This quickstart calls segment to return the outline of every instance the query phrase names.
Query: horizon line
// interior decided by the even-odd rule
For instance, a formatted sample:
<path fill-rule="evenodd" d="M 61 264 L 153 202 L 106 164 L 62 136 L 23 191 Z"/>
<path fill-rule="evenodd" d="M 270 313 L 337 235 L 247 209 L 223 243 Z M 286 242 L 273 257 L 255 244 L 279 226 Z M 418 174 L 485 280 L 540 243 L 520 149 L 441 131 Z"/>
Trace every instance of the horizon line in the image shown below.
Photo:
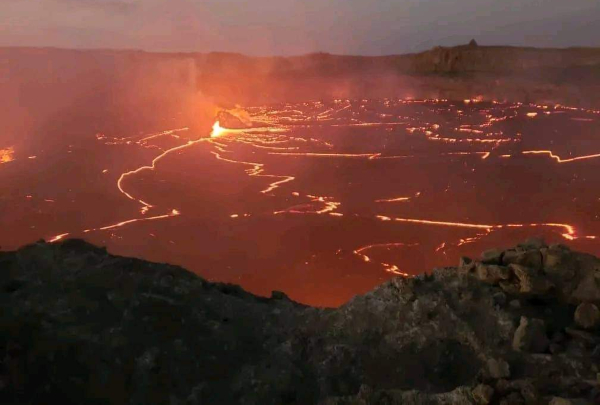
<path fill-rule="evenodd" d="M 447 46 L 437 45 L 422 51 L 414 52 L 373 55 L 349 54 L 333 53 L 325 51 L 316 51 L 298 54 L 283 55 L 279 54 L 267 55 L 261 55 L 249 54 L 233 51 L 170 51 L 150 50 L 138 48 L 127 48 L 81 47 L 43 46 L 45 45 L 37 46 L 30 45 L 26 46 L 0 45 L 0 50 L 50 50 L 84 52 L 132 52 L 152 54 L 185 55 L 208 55 L 215 54 L 234 55 L 252 58 L 292 58 L 322 55 L 346 57 L 380 58 L 406 56 L 416 55 L 429 52 L 438 48 L 444 49 L 463 48 L 469 48 L 469 43 Z M 520 45 L 478 45 L 471 48 L 510 48 L 549 51 L 574 50 L 600 50 L 600 47 L 584 46 L 552 47 L 518 46 Z"/>

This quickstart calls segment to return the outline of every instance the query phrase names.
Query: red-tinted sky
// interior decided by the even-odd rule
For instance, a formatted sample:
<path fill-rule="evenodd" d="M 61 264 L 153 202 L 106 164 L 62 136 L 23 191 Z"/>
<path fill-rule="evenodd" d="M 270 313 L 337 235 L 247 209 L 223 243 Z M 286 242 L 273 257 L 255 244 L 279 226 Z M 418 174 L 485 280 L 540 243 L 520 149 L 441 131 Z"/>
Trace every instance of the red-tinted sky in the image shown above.
<path fill-rule="evenodd" d="M 317 51 L 351 54 L 392 54 L 423 50 L 433 46 L 464 43 L 474 37 L 482 44 L 503 44 L 550 47 L 581 46 L 600 46 L 600 1 L 593 0 L 290 0 L 0 0 L 0 46 L 53 46 L 75 48 L 135 48 L 153 51 L 231 51 L 257 55 L 299 54 Z"/>

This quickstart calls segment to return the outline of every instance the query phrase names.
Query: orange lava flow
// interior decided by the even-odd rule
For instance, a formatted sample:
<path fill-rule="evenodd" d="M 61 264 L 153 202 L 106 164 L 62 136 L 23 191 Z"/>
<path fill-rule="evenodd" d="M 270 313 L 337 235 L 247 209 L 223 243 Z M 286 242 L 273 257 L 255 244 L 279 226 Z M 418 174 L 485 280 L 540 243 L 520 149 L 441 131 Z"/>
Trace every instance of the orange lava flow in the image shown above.
<path fill-rule="evenodd" d="M 411 246 L 418 246 L 418 244 L 408 244 L 400 242 L 395 242 L 397 243 L 391 243 L 373 244 L 365 246 L 362 247 L 355 250 L 356 251 L 353 252 L 358 254 L 363 252 L 364 251 L 369 250 L 375 248 L 383 248 Z M 369 260 L 364 260 L 367 261 L 371 261 Z"/>
<path fill-rule="evenodd" d="M 209 138 L 203 138 L 166 150 L 144 142 L 165 135 L 173 135 L 174 130 L 144 137 L 112 138 L 118 143 L 136 144 L 159 149 L 162 153 L 154 158 L 151 163 L 121 174 L 117 182 L 117 188 L 126 198 L 141 204 L 140 212 L 144 217 L 126 220 L 110 225 L 83 231 L 84 233 L 110 230 L 138 222 L 164 219 L 181 215 L 178 210 L 164 211 L 152 210 L 153 217 L 145 216 L 154 206 L 126 191 L 125 180 L 146 170 L 155 170 L 157 163 L 171 153 L 179 151 L 202 141 L 206 141 L 211 145 L 210 152 L 218 161 L 245 166 L 241 169 L 249 176 L 269 178 L 270 183 L 259 193 L 270 194 L 285 184 L 297 179 L 289 175 L 266 174 L 266 161 L 256 158 L 246 158 L 244 154 L 237 155 L 238 150 L 262 156 L 270 155 L 286 157 L 371 160 L 417 158 L 421 155 L 382 156 L 388 149 L 350 150 L 357 153 L 337 153 L 334 145 L 326 140 L 303 137 L 294 137 L 287 133 L 297 128 L 362 126 L 369 127 L 390 126 L 389 132 L 394 132 L 396 126 L 406 125 L 405 130 L 413 137 L 422 136 L 426 141 L 435 142 L 441 147 L 450 146 L 473 146 L 473 151 L 457 152 L 452 149 L 440 149 L 440 156 L 476 156 L 477 163 L 484 164 L 480 160 L 512 157 L 501 149 L 496 153 L 497 148 L 509 143 L 522 141 L 522 134 L 517 132 L 509 137 L 497 123 L 525 116 L 529 118 L 544 117 L 536 112 L 523 114 L 520 103 L 512 107 L 492 107 L 479 111 L 483 117 L 478 124 L 450 127 L 444 122 L 425 122 L 406 116 L 379 114 L 383 122 L 372 122 L 373 118 L 369 114 L 369 122 L 360 122 L 360 112 L 353 111 L 351 102 L 339 100 L 340 107 L 326 109 L 323 103 L 303 103 L 310 109 L 308 113 L 292 109 L 291 104 L 274 112 L 266 107 L 250 107 L 250 112 L 257 125 L 250 128 L 240 129 L 224 129 L 218 121 L 214 123 Z M 444 241 L 432 249 L 438 254 L 445 254 L 451 246 L 456 247 L 477 241 L 495 231 L 511 228 L 526 228 L 541 227 L 550 228 L 566 240 L 595 239 L 593 235 L 578 235 L 574 226 L 559 223 L 498 224 L 444 221 L 440 220 L 376 215 L 376 219 L 388 224 L 404 223 L 422 226 L 438 226 L 469 229 L 453 241 Z M 345 214 L 337 212 L 342 203 L 328 197 L 292 192 L 298 203 L 286 209 L 277 208 L 270 214 L 322 215 L 340 218 Z M 417 245 L 395 242 L 366 245 L 353 251 L 363 262 L 375 264 L 384 268 L 386 272 L 406 276 L 395 263 L 375 262 L 367 253 L 373 249 L 392 249 Z M 546 155 L 560 164 L 587 159 L 600 158 L 600 153 L 563 159 L 549 150 L 528 150 L 521 153 Z M 398 196 L 382 193 L 386 198 L 376 199 L 375 203 L 398 203 L 411 201 L 413 196 Z M 253 214 L 229 214 L 230 219 L 240 220 Z M 59 241 L 70 234 L 66 233 L 54 237 L 50 242 Z M 457 111 L 466 117 L 472 106 Z M 404 100 L 403 104 L 427 102 L 432 100 L 416 101 Z M 466 99 L 465 104 L 477 103 L 477 99 Z M 237 160 L 237 156 L 259 162 Z M 0 150 L 0 164 L 2 160 L 4 150 Z M 397 122 L 384 122 L 387 118 Z M 267 151 L 254 150 L 250 148 L 263 149 Z M 345 213 L 356 216 L 360 214 Z"/>
<path fill-rule="evenodd" d="M 418 243 L 414 244 L 410 244 L 399 242 L 391 243 L 373 244 L 361 247 L 353 251 L 353 253 L 361 258 L 361 260 L 367 263 L 372 262 L 372 259 L 367 255 L 362 252 L 364 252 L 372 249 L 381 248 L 386 248 L 388 251 L 390 248 L 405 247 L 411 247 L 418 246 Z M 384 267 L 385 271 L 398 275 L 403 276 L 410 276 L 406 273 L 401 271 L 397 265 L 381 262 L 380 264 Z"/>
<path fill-rule="evenodd" d="M 264 194 L 268 194 L 286 183 L 296 179 L 292 176 L 285 176 L 264 174 L 264 164 L 260 163 L 237 160 L 223 157 L 220 153 L 228 153 L 227 144 L 215 142 L 215 139 L 230 133 L 235 133 L 243 135 L 257 131 L 262 132 L 281 132 L 281 128 L 251 128 L 239 130 L 230 130 L 221 127 L 218 121 L 213 126 L 210 142 L 215 145 L 218 152 L 212 151 L 216 159 L 226 162 L 250 166 L 253 166 L 245 171 L 250 176 L 271 178 L 280 179 L 269 184 L 267 188 L 260 192 Z M 269 149 L 284 149 L 277 147 L 260 145 L 258 141 L 252 142 L 245 140 L 240 137 L 234 140 L 237 142 L 248 144 L 254 147 Z M 279 142 L 275 140 L 273 143 Z"/>
<path fill-rule="evenodd" d="M 408 218 L 393 218 L 394 221 L 431 225 L 445 226 L 454 227 L 466 228 L 483 229 L 492 229 L 496 227 L 495 225 L 475 224 L 464 223 L 458 222 L 436 221 L 430 220 L 412 219 Z M 384 220 L 390 220 L 381 218 L 388 218 L 390 217 L 377 216 L 377 218 Z"/>
<path fill-rule="evenodd" d="M 124 180 L 128 177 L 139 173 L 143 171 L 150 170 L 152 171 L 155 170 L 157 162 L 172 153 L 189 147 L 197 143 L 201 142 L 205 140 L 203 137 L 199 139 L 194 141 L 189 141 L 185 144 L 167 150 L 152 160 L 151 165 L 147 166 L 143 166 L 131 171 L 123 173 L 119 178 L 117 182 L 117 186 L 120 192 L 128 198 L 141 204 L 142 205 L 141 212 L 144 215 L 148 210 L 154 206 L 140 199 L 136 198 L 126 191 L 124 189 L 122 184 Z"/>
<path fill-rule="evenodd" d="M 365 158 L 372 159 L 376 158 L 382 154 L 378 153 L 355 154 L 333 153 L 313 153 L 305 152 L 307 153 L 295 152 L 271 152 L 268 154 L 273 155 L 300 156 L 313 157 L 322 157 L 345 158 Z"/>
<path fill-rule="evenodd" d="M 600 158 L 600 154 L 587 155 L 575 157 L 573 158 L 563 159 L 559 156 L 554 154 L 551 150 L 532 150 L 530 151 L 523 151 L 522 154 L 544 154 L 555 160 L 559 163 L 567 163 L 575 161 L 582 160 L 597 158 Z"/>
<path fill-rule="evenodd" d="M 109 230 L 121 227 L 133 223 L 147 221 L 163 219 L 169 218 L 181 215 L 180 211 L 174 209 L 168 214 L 151 217 L 140 218 L 123 221 L 116 224 L 106 226 L 98 228 L 85 230 L 82 232 L 87 233 L 95 231 L 100 231 Z"/>
<path fill-rule="evenodd" d="M 489 231 L 485 233 L 479 233 L 477 234 L 473 237 L 461 238 L 457 244 L 455 245 L 458 247 L 467 244 L 475 242 L 481 239 L 482 237 L 487 235 L 488 233 L 489 235 Z"/>
<path fill-rule="evenodd" d="M 141 204 L 140 214 L 144 215 L 154 206 L 140 199 L 136 198 L 125 190 L 122 183 L 128 177 L 146 170 L 154 170 L 158 161 L 173 152 L 178 151 L 191 146 L 206 139 L 201 138 L 194 141 L 188 141 L 186 144 L 171 148 L 165 151 L 153 159 L 150 166 L 143 166 L 134 170 L 121 174 L 117 182 L 117 187 L 121 193 L 131 200 Z M 87 233 L 95 231 L 102 231 L 122 227 L 129 224 L 146 221 L 159 220 L 181 215 L 178 210 L 172 209 L 169 213 L 150 217 L 130 219 L 114 224 L 97 228 L 84 230 L 83 233 Z M 187 128 L 166 131 L 146 137 L 136 142 L 141 146 L 145 146 L 144 141 L 166 135 L 173 135 L 175 132 L 187 130 Z M 49 242 L 56 242 L 61 240 L 70 235 L 70 232 L 50 237 Z M 107 138 L 103 135 L 97 135 L 99 141 Z M 117 139 L 121 141 L 129 138 Z"/>
<path fill-rule="evenodd" d="M 374 201 L 379 203 L 384 202 L 405 202 L 411 200 L 412 197 L 394 197 L 396 198 L 382 199 L 378 199 Z M 421 192 L 416 192 L 414 195 L 415 198 L 419 197 L 421 194 Z"/>
<path fill-rule="evenodd" d="M 374 201 L 376 202 L 403 202 L 408 201 L 412 198 L 410 197 L 396 197 L 398 198 L 384 199 L 380 199 Z"/>
<path fill-rule="evenodd" d="M 212 152 L 212 154 L 219 160 L 231 163 L 246 165 L 252 166 L 252 168 L 246 170 L 246 172 L 249 176 L 264 177 L 273 178 L 277 178 L 282 179 L 275 182 L 269 184 L 267 188 L 261 191 L 261 193 L 265 194 L 269 193 L 278 188 L 283 184 L 292 181 L 296 178 L 292 176 L 287 176 L 271 175 L 263 174 L 264 170 L 264 164 L 253 162 L 240 161 L 232 159 L 225 158 L 218 152 Z"/>
<path fill-rule="evenodd" d="M 57 235 L 53 237 L 50 239 L 49 240 L 50 243 L 56 242 L 61 240 L 65 238 L 65 237 L 69 235 L 69 233 L 65 233 L 63 234 Z"/>
<path fill-rule="evenodd" d="M 0 149 L 0 164 L 8 163 L 14 160 L 14 148 L 10 147 L 5 149 Z"/>
<path fill-rule="evenodd" d="M 411 223 L 429 225 L 443 226 L 464 228 L 477 229 L 481 229 L 490 232 L 494 230 L 505 228 L 536 227 L 543 227 L 562 228 L 563 232 L 561 236 L 568 240 L 574 240 L 580 238 L 577 233 L 575 227 L 569 224 L 553 223 L 542 223 L 520 224 L 496 224 L 492 225 L 486 224 L 478 224 L 458 222 L 440 221 L 420 219 L 404 218 L 392 218 L 380 215 L 377 215 L 376 218 L 382 221 L 392 221 Z M 594 239 L 596 236 L 582 236 L 581 238 Z"/>
<path fill-rule="evenodd" d="M 311 195 L 307 195 L 311 202 L 316 203 L 320 203 L 325 206 L 321 209 L 314 209 L 310 210 L 305 208 L 314 208 L 309 204 L 305 204 L 294 206 L 290 208 L 283 210 L 273 212 L 274 215 L 285 214 L 328 214 L 332 216 L 340 217 L 344 215 L 343 214 L 335 212 L 341 204 L 340 202 L 332 201 L 332 197 L 327 197 Z"/>

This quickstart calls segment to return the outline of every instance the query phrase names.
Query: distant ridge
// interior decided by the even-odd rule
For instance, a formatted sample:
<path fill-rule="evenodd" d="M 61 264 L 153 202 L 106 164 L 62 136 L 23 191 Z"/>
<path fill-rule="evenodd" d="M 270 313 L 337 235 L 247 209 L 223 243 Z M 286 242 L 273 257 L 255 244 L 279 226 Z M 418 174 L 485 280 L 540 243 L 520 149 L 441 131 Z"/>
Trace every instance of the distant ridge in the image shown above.
<path fill-rule="evenodd" d="M 51 48 L 0 48 L 0 57 L 4 61 L 0 68 L 0 77 L 7 79 L 0 82 L 0 90 L 9 85 L 11 80 L 53 82 L 53 75 L 78 70 L 96 72 L 100 67 L 107 80 L 120 76 L 127 70 L 151 71 L 158 65 L 188 70 L 183 75 L 194 75 L 194 86 L 219 104 L 235 105 L 337 98 L 372 98 L 395 97 L 463 99 L 477 96 L 484 99 L 571 105 L 595 108 L 600 107 L 600 48 L 533 48 L 506 46 L 487 46 L 478 44 L 474 40 L 468 44 L 451 47 L 436 47 L 423 52 L 403 55 L 371 56 L 336 55 L 325 53 L 283 57 L 257 57 L 234 53 L 157 53 L 121 50 L 70 50 Z M 35 75 L 30 70 L 31 65 L 36 67 Z M 93 82 L 95 77 L 88 75 L 88 79 Z"/>

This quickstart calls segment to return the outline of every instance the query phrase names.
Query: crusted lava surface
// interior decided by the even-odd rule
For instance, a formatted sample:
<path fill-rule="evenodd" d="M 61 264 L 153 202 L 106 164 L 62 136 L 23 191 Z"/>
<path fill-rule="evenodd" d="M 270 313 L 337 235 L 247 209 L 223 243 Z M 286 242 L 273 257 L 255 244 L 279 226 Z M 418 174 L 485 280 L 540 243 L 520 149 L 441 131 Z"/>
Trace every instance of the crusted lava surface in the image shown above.
<path fill-rule="evenodd" d="M 8 404 L 239 404 L 591 404 L 600 402 L 600 369 L 600 260 L 590 255 L 570 251 L 568 247 L 530 240 L 511 249 L 485 251 L 480 260 L 462 259 L 458 267 L 435 269 L 430 273 L 410 278 L 398 277 L 361 296 L 357 296 L 339 308 L 315 308 L 297 304 L 278 291 L 268 298 L 255 296 L 234 285 L 209 282 L 179 267 L 116 256 L 79 239 L 55 243 L 38 242 L 13 252 L 0 252 L 0 345 L 1 351 L 0 402 Z"/>

